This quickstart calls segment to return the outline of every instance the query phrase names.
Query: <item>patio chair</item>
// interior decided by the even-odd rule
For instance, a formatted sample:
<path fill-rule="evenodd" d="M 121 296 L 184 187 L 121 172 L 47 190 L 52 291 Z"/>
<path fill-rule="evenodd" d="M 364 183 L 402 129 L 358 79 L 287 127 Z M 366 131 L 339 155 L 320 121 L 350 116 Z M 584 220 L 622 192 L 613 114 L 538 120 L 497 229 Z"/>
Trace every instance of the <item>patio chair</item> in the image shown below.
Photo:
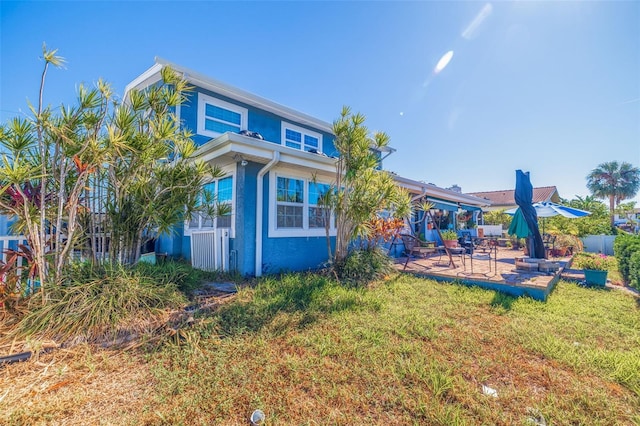
<path fill-rule="evenodd" d="M 408 234 L 402 234 L 401 237 L 404 247 L 404 252 L 407 257 L 404 266 L 403 270 L 406 269 L 409 259 L 413 257 L 413 258 L 422 257 L 426 258 L 428 255 L 436 253 L 436 248 L 432 245 L 427 245 L 425 244 L 415 236 Z"/>

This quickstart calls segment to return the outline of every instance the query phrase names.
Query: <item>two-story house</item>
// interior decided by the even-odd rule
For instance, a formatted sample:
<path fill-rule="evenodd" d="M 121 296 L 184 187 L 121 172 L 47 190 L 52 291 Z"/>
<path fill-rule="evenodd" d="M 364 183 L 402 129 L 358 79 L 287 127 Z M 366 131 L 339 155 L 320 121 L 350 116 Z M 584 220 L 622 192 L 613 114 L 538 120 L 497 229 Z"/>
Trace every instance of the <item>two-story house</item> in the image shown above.
<path fill-rule="evenodd" d="M 161 236 L 156 250 L 189 259 L 197 266 L 221 269 L 234 268 L 244 275 L 255 275 L 316 268 L 327 260 L 326 234 L 317 198 L 335 179 L 335 150 L 331 124 L 161 59 L 156 59 L 156 63 L 127 86 L 126 91 L 143 89 L 158 82 L 162 67 L 169 66 L 183 75 L 194 89 L 176 112 L 182 126 L 191 130 L 199 147 L 198 157 L 220 167 L 227 175 L 208 184 L 208 189 L 222 201 L 231 204 L 232 215 L 209 219 L 197 216 L 177 228 L 175 235 Z M 487 201 L 397 176 L 398 183 L 409 189 L 416 196 L 428 196 L 445 208 L 458 211 L 460 203 L 472 206 L 481 206 Z M 335 235 L 335 223 L 331 221 L 330 234 Z"/>

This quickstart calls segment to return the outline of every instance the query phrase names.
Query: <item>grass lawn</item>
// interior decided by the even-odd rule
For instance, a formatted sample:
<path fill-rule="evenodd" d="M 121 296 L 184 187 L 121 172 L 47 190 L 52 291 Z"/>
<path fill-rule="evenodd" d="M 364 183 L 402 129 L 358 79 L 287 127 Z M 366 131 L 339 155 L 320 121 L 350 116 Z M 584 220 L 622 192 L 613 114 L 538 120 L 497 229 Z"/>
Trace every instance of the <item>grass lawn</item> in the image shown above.
<path fill-rule="evenodd" d="M 69 424 L 247 424 L 250 413 L 258 407 L 267 414 L 267 424 L 309 424 L 532 425 L 543 417 L 547 425 L 640 425 L 640 302 L 624 292 L 582 288 L 572 283 L 560 282 L 545 304 L 526 298 L 515 299 L 496 292 L 431 281 L 402 275 L 367 290 L 347 289 L 316 276 L 291 275 L 278 279 L 266 279 L 255 289 L 242 290 L 234 302 L 224 305 L 215 315 L 202 318 L 197 327 L 184 334 L 181 344 L 169 344 L 149 353 L 123 353 L 80 348 L 48 354 L 35 363 L 8 366 L 0 370 L 0 424 L 64 423 Z M 483 394 L 483 385 L 496 390 L 497 397 Z"/>

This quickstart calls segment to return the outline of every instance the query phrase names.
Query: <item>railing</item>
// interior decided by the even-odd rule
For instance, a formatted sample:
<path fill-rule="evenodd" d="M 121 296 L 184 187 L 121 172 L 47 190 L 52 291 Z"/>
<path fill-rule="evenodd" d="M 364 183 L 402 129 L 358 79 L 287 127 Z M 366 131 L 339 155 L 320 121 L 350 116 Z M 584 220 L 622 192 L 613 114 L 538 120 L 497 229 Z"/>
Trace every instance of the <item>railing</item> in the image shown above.
<path fill-rule="evenodd" d="M 7 263 L 8 255 L 7 250 L 9 249 L 18 251 L 18 244 L 27 244 L 26 236 L 20 235 L 18 236 L 0 236 L 0 246 L 1 260 L 3 265 Z M 0 282 L 7 282 L 7 274 L 15 274 L 19 277 L 22 277 L 23 261 L 23 257 L 18 255 L 16 262 L 16 268 L 1 274 L 0 275 Z M 26 284 L 26 288 L 23 288 L 23 284 L 18 280 L 16 287 L 16 291 L 22 292 L 23 290 L 27 294 L 31 293 L 37 288 L 39 283 L 36 283 L 28 280 Z"/>

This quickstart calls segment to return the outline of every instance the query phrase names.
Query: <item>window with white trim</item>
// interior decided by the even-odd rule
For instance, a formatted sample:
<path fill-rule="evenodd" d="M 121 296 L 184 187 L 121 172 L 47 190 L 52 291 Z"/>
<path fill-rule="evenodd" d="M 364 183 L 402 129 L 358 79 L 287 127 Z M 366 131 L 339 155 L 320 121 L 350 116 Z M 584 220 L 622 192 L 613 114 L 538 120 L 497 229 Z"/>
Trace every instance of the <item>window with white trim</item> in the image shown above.
<path fill-rule="evenodd" d="M 282 144 L 288 147 L 305 151 L 317 151 L 318 153 L 322 151 L 321 140 L 322 142 L 322 135 L 318 133 L 284 122 L 282 124 Z"/>
<path fill-rule="evenodd" d="M 327 207 L 323 207 L 320 202 L 321 198 L 329 191 L 331 185 L 315 182 L 308 182 L 309 193 L 308 206 L 309 218 L 309 228 L 320 228 L 324 229 L 327 218 Z"/>
<path fill-rule="evenodd" d="M 277 219 L 276 223 L 277 229 L 290 228 L 303 228 L 304 210 L 304 180 L 285 177 L 277 177 L 276 208 Z"/>
<path fill-rule="evenodd" d="M 232 219 L 234 211 L 233 196 L 233 176 L 226 176 L 223 178 L 217 179 L 208 183 L 203 186 L 203 191 L 208 192 L 217 203 L 226 204 L 231 207 L 230 212 L 224 215 L 211 217 L 203 213 L 194 213 L 191 219 L 187 224 L 185 231 L 209 229 L 228 228 L 232 228 Z M 198 202 L 199 206 L 204 201 L 204 197 L 201 196 Z"/>
<path fill-rule="evenodd" d="M 275 194 L 274 207 L 272 211 L 273 217 L 270 217 L 271 229 L 271 236 L 325 236 L 325 221 L 330 220 L 330 232 L 335 233 L 335 221 L 328 211 L 321 204 L 321 197 L 330 189 L 330 185 L 303 178 L 284 175 L 277 175 L 274 179 L 273 186 Z"/>
<path fill-rule="evenodd" d="M 200 93 L 198 96 L 198 133 L 207 136 L 216 137 L 226 132 L 233 132 L 237 133 L 247 128 L 247 109 Z"/>

